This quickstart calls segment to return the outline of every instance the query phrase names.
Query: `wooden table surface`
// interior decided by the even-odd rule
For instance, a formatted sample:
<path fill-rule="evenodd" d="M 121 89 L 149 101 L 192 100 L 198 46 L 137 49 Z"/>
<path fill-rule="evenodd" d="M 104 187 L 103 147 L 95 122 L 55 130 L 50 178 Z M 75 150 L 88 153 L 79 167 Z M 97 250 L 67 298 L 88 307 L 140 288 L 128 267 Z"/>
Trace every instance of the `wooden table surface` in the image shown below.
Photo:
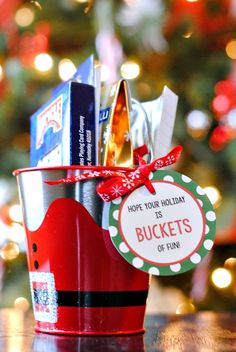
<path fill-rule="evenodd" d="M 34 332 L 34 324 L 32 312 L 24 313 L 18 310 L 10 309 L 2 309 L 0 312 L 0 351 L 3 352 L 68 352 L 86 351 L 99 352 L 114 352 L 118 351 L 127 352 L 139 352 L 143 351 L 148 352 L 160 351 L 173 352 L 183 351 L 190 352 L 201 352 L 236 351 L 236 313 L 223 313 L 205 312 L 189 315 L 165 316 L 167 315 L 147 315 L 146 320 L 146 332 L 143 334 L 128 336 L 108 337 L 91 337 L 61 336 L 45 334 L 38 334 Z"/>

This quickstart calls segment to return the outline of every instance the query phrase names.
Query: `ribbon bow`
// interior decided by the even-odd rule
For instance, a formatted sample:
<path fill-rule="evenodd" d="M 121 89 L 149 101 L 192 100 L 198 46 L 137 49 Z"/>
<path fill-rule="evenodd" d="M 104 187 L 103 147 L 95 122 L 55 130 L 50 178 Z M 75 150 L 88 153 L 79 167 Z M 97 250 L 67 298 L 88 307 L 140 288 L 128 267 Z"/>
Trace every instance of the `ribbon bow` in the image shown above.
<path fill-rule="evenodd" d="M 178 159 L 181 153 L 183 148 L 181 146 L 177 146 L 169 152 L 166 156 L 159 158 L 155 160 L 148 165 L 143 158 L 136 154 L 136 158 L 138 159 L 139 165 L 134 171 L 114 171 L 110 169 L 101 170 L 99 169 L 78 175 L 65 178 L 55 181 L 45 181 L 46 184 L 52 185 L 64 183 L 68 184 L 76 182 L 101 177 L 106 178 L 98 184 L 96 188 L 98 194 L 104 201 L 109 202 L 132 191 L 138 187 L 144 184 L 151 193 L 155 193 L 155 190 L 149 178 L 150 173 L 158 169 L 175 163 Z"/>

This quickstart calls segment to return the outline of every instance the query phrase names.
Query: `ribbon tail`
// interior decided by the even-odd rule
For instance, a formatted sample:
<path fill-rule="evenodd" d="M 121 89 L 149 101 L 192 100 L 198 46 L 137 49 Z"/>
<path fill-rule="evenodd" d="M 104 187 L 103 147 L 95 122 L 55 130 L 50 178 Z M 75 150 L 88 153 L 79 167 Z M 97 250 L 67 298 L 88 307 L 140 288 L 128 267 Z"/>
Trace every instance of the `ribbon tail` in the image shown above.
<path fill-rule="evenodd" d="M 154 171 L 158 169 L 175 163 L 179 158 L 183 149 L 183 147 L 179 145 L 174 148 L 166 155 L 162 157 L 155 160 L 151 163 L 151 167 L 152 171 Z"/>
<path fill-rule="evenodd" d="M 45 180 L 44 183 L 51 186 L 51 185 L 68 184 L 77 182 L 83 180 L 78 176 L 70 176 L 72 177 L 64 178 L 60 179 L 52 181 L 53 180 Z"/>
<path fill-rule="evenodd" d="M 144 184 L 150 193 L 155 194 L 156 194 L 155 188 L 153 186 L 150 180 L 148 178 L 144 183 Z"/>
<path fill-rule="evenodd" d="M 49 185 L 68 184 L 86 180 L 91 179 L 89 180 L 101 177 L 108 178 L 115 178 L 119 176 L 119 177 L 123 178 L 125 177 L 124 173 L 117 171 L 101 170 L 103 171 L 92 171 L 87 173 L 79 174 L 81 175 L 72 176 L 53 181 L 49 180 L 43 182 Z"/>

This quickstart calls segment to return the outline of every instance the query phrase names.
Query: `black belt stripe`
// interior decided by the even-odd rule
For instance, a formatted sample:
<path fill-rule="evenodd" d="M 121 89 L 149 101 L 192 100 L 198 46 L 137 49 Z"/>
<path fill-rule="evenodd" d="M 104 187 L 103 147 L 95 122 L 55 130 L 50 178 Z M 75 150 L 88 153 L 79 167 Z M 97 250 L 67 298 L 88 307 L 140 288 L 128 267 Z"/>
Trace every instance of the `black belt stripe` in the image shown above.
<path fill-rule="evenodd" d="M 146 300 L 148 291 L 146 289 L 141 291 L 57 291 L 57 302 L 58 306 L 71 307 L 116 307 L 137 306 L 141 306 L 146 304 Z M 48 290 L 42 290 L 34 289 L 34 303 L 37 304 L 48 305 L 49 301 L 48 296 Z"/>

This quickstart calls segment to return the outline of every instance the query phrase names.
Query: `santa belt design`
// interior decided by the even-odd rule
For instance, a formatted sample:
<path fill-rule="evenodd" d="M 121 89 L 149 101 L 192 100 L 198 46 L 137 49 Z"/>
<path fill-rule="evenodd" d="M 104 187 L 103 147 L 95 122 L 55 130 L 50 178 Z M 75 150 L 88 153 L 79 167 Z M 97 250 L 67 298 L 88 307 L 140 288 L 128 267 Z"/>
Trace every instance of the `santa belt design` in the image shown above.
<path fill-rule="evenodd" d="M 117 307 L 138 306 L 142 306 L 146 304 L 146 300 L 148 292 L 147 290 L 131 291 L 67 291 L 57 290 L 57 305 L 63 307 Z M 47 306 L 49 301 L 48 292 L 47 290 L 33 289 L 34 297 L 34 303 L 37 304 Z"/>

